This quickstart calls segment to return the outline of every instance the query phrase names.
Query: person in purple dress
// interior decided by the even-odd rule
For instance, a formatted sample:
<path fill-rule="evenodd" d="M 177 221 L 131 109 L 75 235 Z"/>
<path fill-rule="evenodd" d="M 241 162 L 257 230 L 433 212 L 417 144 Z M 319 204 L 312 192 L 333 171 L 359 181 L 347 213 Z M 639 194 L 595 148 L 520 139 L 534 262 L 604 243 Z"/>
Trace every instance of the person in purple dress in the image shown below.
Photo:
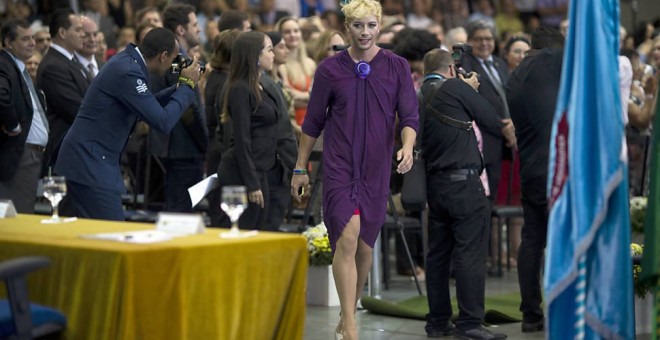
<path fill-rule="evenodd" d="M 394 144 L 395 129 L 400 132 L 403 147 L 396 152 L 397 173 L 405 173 L 411 169 L 413 162 L 413 148 L 418 127 L 418 107 L 409 67 L 406 60 L 376 45 L 381 26 L 382 8 L 377 0 L 353 0 L 342 8 L 352 43 L 349 48 L 323 61 L 316 70 L 307 113 L 303 124 L 298 157 L 291 185 L 292 194 L 299 199 L 299 189 L 308 185 L 307 167 L 309 155 L 318 136 L 324 131 L 323 146 L 323 213 L 333 252 L 333 272 L 341 305 L 341 319 L 337 328 L 337 338 L 357 339 L 355 315 L 356 303 L 365 284 L 372 260 L 372 249 L 385 218 Z"/>

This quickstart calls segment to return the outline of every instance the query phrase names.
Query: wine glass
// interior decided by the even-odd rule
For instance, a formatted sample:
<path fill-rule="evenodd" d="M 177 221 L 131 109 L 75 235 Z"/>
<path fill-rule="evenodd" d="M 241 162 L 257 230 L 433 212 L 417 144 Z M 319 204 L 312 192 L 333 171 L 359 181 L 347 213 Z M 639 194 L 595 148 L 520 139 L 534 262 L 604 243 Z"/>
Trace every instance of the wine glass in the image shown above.
<path fill-rule="evenodd" d="M 229 232 L 224 232 L 219 235 L 223 238 L 237 238 L 255 235 L 256 231 L 244 233 L 239 231 L 238 222 L 241 215 L 248 206 L 246 190 L 245 186 L 224 186 L 222 189 L 221 206 L 222 210 L 229 216 L 232 224 Z"/>
<path fill-rule="evenodd" d="M 65 177 L 61 176 L 47 176 L 42 179 L 43 189 L 43 195 L 51 202 L 52 208 L 52 215 L 50 219 L 44 219 L 40 222 L 48 224 L 60 223 L 64 221 L 59 216 L 58 210 L 58 206 L 60 202 L 67 193 L 67 189 Z"/>

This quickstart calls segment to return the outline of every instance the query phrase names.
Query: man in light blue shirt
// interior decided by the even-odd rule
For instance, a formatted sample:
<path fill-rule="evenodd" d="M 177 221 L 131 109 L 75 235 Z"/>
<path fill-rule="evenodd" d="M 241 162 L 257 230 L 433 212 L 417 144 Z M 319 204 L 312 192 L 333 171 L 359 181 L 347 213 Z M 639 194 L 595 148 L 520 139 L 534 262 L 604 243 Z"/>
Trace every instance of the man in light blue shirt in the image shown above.
<path fill-rule="evenodd" d="M 0 54 L 0 199 L 11 199 L 19 213 L 33 213 L 36 199 L 36 192 L 42 161 L 43 153 L 48 141 L 49 126 L 46 119 L 43 99 L 34 85 L 26 69 L 24 62 L 34 54 L 35 42 L 28 22 L 21 20 L 10 20 L 2 27 L 1 32 L 3 50 Z"/>

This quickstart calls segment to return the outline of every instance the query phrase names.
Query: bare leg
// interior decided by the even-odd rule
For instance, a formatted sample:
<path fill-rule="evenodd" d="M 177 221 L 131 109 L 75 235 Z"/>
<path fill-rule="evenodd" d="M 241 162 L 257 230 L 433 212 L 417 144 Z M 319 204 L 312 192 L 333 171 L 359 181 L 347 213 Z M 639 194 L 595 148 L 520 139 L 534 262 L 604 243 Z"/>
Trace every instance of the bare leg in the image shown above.
<path fill-rule="evenodd" d="M 371 268 L 372 264 L 373 248 L 368 245 L 361 239 L 358 242 L 358 247 L 355 259 L 357 268 L 357 276 L 356 297 L 355 304 L 357 307 L 357 303 L 360 298 L 366 284 Z"/>
<path fill-rule="evenodd" d="M 355 315 L 355 305 L 357 298 L 357 294 L 356 290 L 358 278 L 358 273 L 356 263 L 360 225 L 360 220 L 358 215 L 353 215 L 347 224 L 337 242 L 332 267 L 336 286 L 339 297 L 341 309 L 341 319 L 339 327 L 344 335 L 344 339 L 348 340 L 357 339 L 357 335 Z"/>
<path fill-rule="evenodd" d="M 357 271 L 357 277 L 356 294 L 355 307 L 357 307 L 357 303 L 360 298 L 367 281 L 369 273 L 371 269 L 372 262 L 373 248 L 367 245 L 363 240 L 359 239 L 358 242 L 358 247 L 355 258 Z M 343 324 L 341 318 L 336 328 L 336 332 L 342 332 L 343 328 Z"/>

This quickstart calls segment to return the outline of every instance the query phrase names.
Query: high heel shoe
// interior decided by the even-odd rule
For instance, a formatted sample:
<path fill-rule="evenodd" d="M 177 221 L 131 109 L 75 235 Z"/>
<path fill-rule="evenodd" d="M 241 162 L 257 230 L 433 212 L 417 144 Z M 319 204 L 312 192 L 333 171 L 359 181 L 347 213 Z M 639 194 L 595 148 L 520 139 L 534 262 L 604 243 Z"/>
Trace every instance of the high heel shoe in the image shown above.
<path fill-rule="evenodd" d="M 336 329 L 334 334 L 335 336 L 335 340 L 343 340 L 343 323 L 341 319 L 341 312 L 339 313 L 340 319 L 340 321 Z M 337 328 L 341 330 L 339 332 L 337 329 Z"/>

